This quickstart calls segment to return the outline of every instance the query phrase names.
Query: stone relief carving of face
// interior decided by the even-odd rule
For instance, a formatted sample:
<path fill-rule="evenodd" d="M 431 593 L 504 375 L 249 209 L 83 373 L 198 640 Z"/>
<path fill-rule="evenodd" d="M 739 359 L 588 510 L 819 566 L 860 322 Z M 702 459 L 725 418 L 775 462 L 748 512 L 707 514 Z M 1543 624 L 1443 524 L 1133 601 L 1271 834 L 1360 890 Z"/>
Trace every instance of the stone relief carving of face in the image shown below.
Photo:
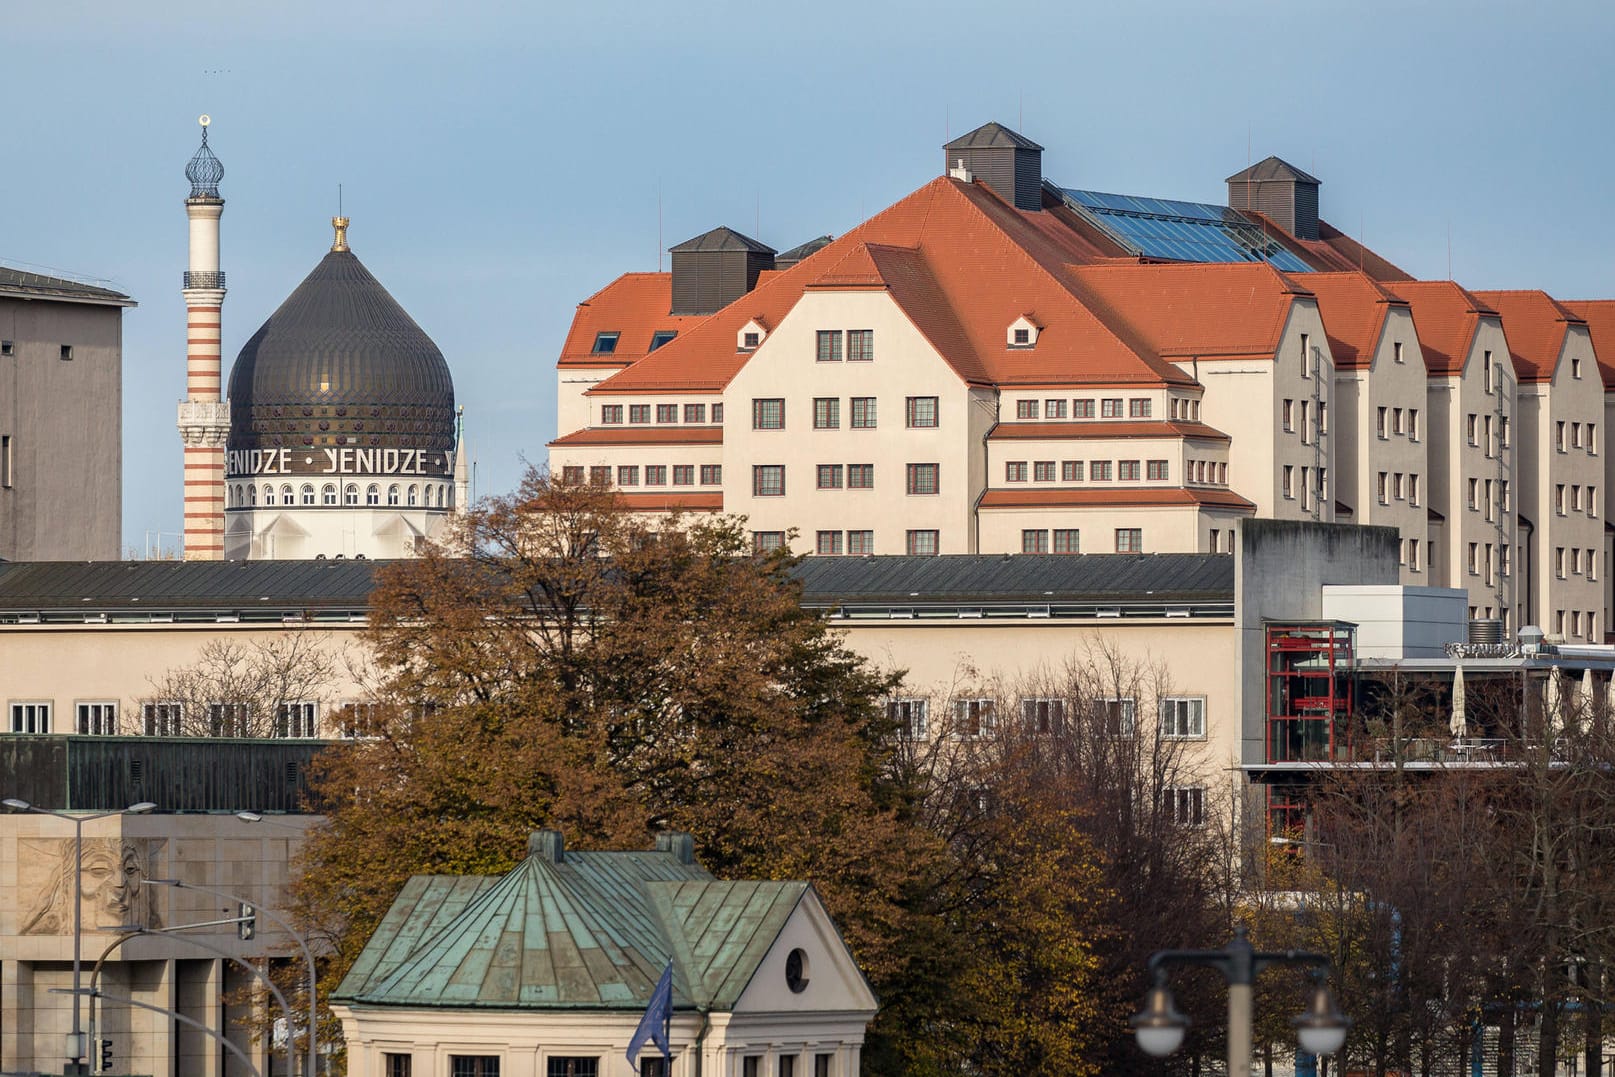
<path fill-rule="evenodd" d="M 85 838 L 80 866 L 82 929 L 88 933 L 100 928 L 127 924 L 161 927 L 155 889 L 145 882 L 164 842 L 140 839 Z M 75 844 L 71 839 L 39 839 L 19 841 L 20 881 L 30 873 L 38 880 L 37 897 L 21 925 L 22 935 L 64 934 L 73 931 L 73 876 Z"/>

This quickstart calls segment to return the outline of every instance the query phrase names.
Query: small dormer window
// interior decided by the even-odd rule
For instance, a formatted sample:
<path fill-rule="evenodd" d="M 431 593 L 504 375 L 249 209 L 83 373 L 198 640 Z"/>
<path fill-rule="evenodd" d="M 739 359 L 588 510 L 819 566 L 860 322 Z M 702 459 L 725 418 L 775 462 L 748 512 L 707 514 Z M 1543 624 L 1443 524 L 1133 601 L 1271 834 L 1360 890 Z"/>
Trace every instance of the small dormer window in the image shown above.
<path fill-rule="evenodd" d="M 755 351 L 767 337 L 767 329 L 754 317 L 744 325 L 737 335 L 737 350 L 744 351 Z"/>
<path fill-rule="evenodd" d="M 743 347 L 750 349 L 754 349 L 760 345 L 760 333 L 752 331 L 743 334 Z"/>
<path fill-rule="evenodd" d="M 616 350 L 620 333 L 615 332 L 599 332 L 596 336 L 591 354 L 604 355 L 613 354 Z"/>
<path fill-rule="evenodd" d="M 673 340 L 676 336 L 678 332 L 671 330 L 663 330 L 654 332 L 648 351 L 653 352 L 662 346 Z"/>
<path fill-rule="evenodd" d="M 1007 346 L 1014 348 L 1030 348 L 1035 346 L 1041 329 L 1027 315 L 1023 315 L 1010 324 L 1007 331 L 1006 338 Z"/>

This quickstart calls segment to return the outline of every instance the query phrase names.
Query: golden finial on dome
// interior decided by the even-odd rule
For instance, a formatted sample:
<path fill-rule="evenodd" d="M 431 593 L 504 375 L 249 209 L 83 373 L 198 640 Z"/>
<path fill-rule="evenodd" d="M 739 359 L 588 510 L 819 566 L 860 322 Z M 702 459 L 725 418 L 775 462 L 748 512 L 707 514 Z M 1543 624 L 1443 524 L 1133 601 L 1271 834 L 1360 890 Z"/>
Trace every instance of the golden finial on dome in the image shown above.
<path fill-rule="evenodd" d="M 345 252 L 349 250 L 346 238 L 346 233 L 349 223 L 349 218 L 342 216 L 336 216 L 331 219 L 335 234 L 332 248 L 332 252 Z"/>

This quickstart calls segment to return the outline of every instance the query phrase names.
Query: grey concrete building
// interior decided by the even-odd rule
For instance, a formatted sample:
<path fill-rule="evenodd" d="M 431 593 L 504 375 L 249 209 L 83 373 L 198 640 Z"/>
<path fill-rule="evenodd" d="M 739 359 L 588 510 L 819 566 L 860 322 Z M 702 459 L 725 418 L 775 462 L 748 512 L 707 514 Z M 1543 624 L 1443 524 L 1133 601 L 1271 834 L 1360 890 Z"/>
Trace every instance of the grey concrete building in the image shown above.
<path fill-rule="evenodd" d="M 121 529 L 121 372 L 122 310 L 136 304 L 127 296 L 113 290 L 0 266 L 0 560 L 110 560 L 119 556 Z"/>

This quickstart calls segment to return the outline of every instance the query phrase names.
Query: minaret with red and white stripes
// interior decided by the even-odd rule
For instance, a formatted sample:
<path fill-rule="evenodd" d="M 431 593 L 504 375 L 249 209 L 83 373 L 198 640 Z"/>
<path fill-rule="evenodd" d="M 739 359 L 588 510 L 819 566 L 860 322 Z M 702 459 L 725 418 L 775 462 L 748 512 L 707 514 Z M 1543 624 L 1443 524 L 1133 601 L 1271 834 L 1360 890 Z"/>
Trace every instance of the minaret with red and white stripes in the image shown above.
<path fill-rule="evenodd" d="M 178 405 L 178 426 L 183 444 L 184 504 L 183 555 L 186 560 L 214 560 L 223 558 L 225 503 L 225 453 L 230 430 L 229 407 L 221 392 L 221 313 L 225 290 L 225 274 L 220 268 L 219 224 L 224 204 L 217 191 L 225 169 L 208 147 L 208 115 L 199 118 L 203 142 L 184 172 L 193 187 L 185 203 L 189 224 L 189 259 L 182 286 L 187 310 L 187 395 Z"/>

